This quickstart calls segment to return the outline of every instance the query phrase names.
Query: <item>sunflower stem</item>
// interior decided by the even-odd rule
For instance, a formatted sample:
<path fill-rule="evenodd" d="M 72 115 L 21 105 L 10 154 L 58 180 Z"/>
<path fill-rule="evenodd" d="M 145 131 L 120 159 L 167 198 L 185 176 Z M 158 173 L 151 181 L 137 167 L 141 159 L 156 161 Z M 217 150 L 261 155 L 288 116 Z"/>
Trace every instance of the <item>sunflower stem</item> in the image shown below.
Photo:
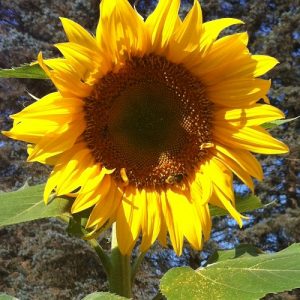
<path fill-rule="evenodd" d="M 112 248 L 111 255 L 111 266 L 110 271 L 108 275 L 110 292 L 115 293 L 119 295 L 124 297 L 131 298 L 132 294 L 132 287 L 131 276 L 132 272 L 130 260 L 131 260 L 129 255 L 122 255 L 118 247 L 116 236 L 116 228 L 114 223 L 112 229 L 112 237 L 111 244 Z"/>

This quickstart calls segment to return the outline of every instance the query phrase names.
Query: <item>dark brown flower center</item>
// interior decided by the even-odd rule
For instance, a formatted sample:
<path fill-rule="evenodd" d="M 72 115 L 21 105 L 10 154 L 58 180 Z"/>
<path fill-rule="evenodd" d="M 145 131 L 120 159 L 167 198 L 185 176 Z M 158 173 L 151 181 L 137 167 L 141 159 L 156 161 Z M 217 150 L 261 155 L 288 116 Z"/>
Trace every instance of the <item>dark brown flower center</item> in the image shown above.
<path fill-rule="evenodd" d="M 205 96 L 204 88 L 197 78 L 182 66 L 172 63 L 160 56 L 151 55 L 142 57 L 133 57 L 118 71 L 109 73 L 99 80 L 90 96 L 85 99 L 85 113 L 87 125 L 84 137 L 96 160 L 108 169 L 116 169 L 112 176 L 121 184 L 130 184 L 140 188 L 150 187 L 156 188 L 164 188 L 169 184 L 176 184 L 194 174 L 195 170 L 207 156 L 206 146 L 211 142 L 211 104 Z"/>

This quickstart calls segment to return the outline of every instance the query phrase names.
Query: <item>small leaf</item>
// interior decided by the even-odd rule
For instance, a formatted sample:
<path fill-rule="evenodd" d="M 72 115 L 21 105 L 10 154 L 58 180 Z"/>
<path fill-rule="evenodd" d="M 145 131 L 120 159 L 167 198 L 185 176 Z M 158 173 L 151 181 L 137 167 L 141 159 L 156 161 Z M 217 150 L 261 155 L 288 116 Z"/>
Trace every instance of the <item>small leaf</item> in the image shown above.
<path fill-rule="evenodd" d="M 263 128 L 268 129 L 272 129 L 278 126 L 282 125 L 286 123 L 290 123 L 289 122 L 297 120 L 300 116 L 296 116 L 298 117 L 292 118 L 279 120 L 271 121 L 272 122 L 267 122 L 261 125 Z"/>
<path fill-rule="evenodd" d="M 217 299 L 228 300 L 255 300 L 260 298 L 269 293 L 275 293 L 289 290 L 300 287 L 300 244 L 295 244 L 277 253 L 267 254 L 263 254 L 256 256 L 246 255 L 234 258 L 219 261 L 209 265 L 207 267 L 194 270 L 188 267 L 174 268 L 167 272 L 162 279 L 160 285 L 161 292 L 170 300 L 174 299 L 179 300 L 184 299 L 195 300 Z"/>
<path fill-rule="evenodd" d="M 101 233 L 108 229 L 111 225 L 108 221 L 100 228 L 96 231 L 92 228 L 87 229 L 86 226 L 88 220 L 90 215 L 93 208 L 89 208 L 85 210 L 78 213 L 73 214 L 68 217 L 68 221 L 67 233 L 70 233 L 69 234 L 83 239 L 88 240 L 98 237 Z"/>
<path fill-rule="evenodd" d="M 95 292 L 93 293 L 92 293 L 83 298 L 82 300 L 124 300 L 129 299 L 113 294 L 112 294 L 108 292 Z"/>
<path fill-rule="evenodd" d="M 29 187 L 13 192 L 4 193 L 0 193 L 0 226 L 4 226 L 38 219 L 50 217 L 55 217 L 63 214 L 69 212 L 72 201 L 67 199 L 61 198 L 56 198 L 47 205 L 46 206 L 43 200 L 43 195 L 44 185 L 38 185 Z"/>
<path fill-rule="evenodd" d="M 249 195 L 245 197 L 236 197 L 236 209 L 241 213 L 255 210 L 256 209 L 262 208 L 264 207 L 260 200 L 257 196 L 253 195 Z M 222 216 L 230 214 L 225 210 L 221 208 L 213 206 L 210 206 L 210 212 L 212 216 Z"/>
<path fill-rule="evenodd" d="M 260 249 L 252 245 L 245 244 L 241 244 L 236 247 L 236 248 L 229 250 L 218 250 L 213 253 L 210 257 L 207 262 L 207 265 L 210 264 L 222 261 L 228 259 L 232 259 L 240 257 L 249 256 L 256 256 L 263 253 Z"/>
<path fill-rule="evenodd" d="M 41 67 L 37 64 L 27 64 L 19 67 L 14 68 L 10 69 L 0 69 L 0 78 L 21 78 L 40 79 L 49 79 L 48 77 Z"/>
<path fill-rule="evenodd" d="M 70 217 L 67 229 L 67 232 L 71 235 L 81 238 L 85 238 L 88 234 L 89 232 L 85 227 L 86 224 L 88 219 L 91 212 L 91 208 L 86 210 L 79 213 L 74 214 Z"/>

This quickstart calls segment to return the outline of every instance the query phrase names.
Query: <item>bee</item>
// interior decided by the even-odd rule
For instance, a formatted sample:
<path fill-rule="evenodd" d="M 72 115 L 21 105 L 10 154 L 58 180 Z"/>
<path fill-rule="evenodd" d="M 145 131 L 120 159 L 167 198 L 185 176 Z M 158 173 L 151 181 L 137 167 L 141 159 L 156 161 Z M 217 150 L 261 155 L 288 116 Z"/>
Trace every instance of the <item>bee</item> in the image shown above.
<path fill-rule="evenodd" d="M 179 174 L 175 174 L 168 176 L 166 180 L 164 181 L 168 184 L 175 185 L 173 184 L 178 184 L 182 183 L 183 180 L 185 176 L 185 174 L 181 173 L 177 173 Z"/>

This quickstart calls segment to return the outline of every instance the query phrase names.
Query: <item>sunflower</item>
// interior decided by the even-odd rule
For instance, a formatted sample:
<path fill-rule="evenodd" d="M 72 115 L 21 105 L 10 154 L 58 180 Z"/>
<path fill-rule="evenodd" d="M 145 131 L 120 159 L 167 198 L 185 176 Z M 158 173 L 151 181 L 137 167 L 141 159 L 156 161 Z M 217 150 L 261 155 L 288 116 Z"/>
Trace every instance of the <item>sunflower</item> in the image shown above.
<path fill-rule="evenodd" d="M 59 58 L 43 59 L 42 54 L 38 54 L 38 62 L 57 88 L 57 92 L 49 94 L 12 116 L 14 120 L 13 128 L 4 134 L 10 137 L 28 142 L 29 162 L 36 161 L 54 166 L 43 193 L 46 204 L 50 195 L 68 195 L 74 198 L 71 210 L 73 214 L 89 209 L 90 213 L 87 226 L 93 232 L 115 222 L 118 245 L 123 255 L 129 255 L 141 235 L 140 251 L 146 251 L 157 239 L 165 246 L 168 233 L 175 252 L 180 256 L 185 238 L 196 249 L 201 249 L 204 241 L 209 238 L 211 229 L 210 205 L 219 206 L 227 210 L 241 227 L 243 218 L 236 209 L 232 182 L 234 173 L 253 191 L 252 177 L 262 181 L 263 175 L 261 166 L 251 152 L 266 154 L 279 154 L 288 152 L 287 146 L 272 137 L 260 124 L 285 117 L 282 112 L 269 104 L 267 96 L 271 81 L 258 78 L 274 67 L 278 62 L 275 58 L 263 55 L 252 55 L 247 48 L 248 36 L 246 32 L 232 34 L 218 38 L 221 31 L 230 26 L 244 23 L 238 19 L 226 18 L 203 23 L 200 4 L 195 0 L 191 9 L 182 21 L 178 15 L 180 0 L 160 0 L 152 13 L 144 20 L 126 0 L 102 0 L 100 6 L 101 17 L 94 37 L 77 23 L 65 18 L 60 18 L 69 41 L 55 45 L 63 55 Z"/>

